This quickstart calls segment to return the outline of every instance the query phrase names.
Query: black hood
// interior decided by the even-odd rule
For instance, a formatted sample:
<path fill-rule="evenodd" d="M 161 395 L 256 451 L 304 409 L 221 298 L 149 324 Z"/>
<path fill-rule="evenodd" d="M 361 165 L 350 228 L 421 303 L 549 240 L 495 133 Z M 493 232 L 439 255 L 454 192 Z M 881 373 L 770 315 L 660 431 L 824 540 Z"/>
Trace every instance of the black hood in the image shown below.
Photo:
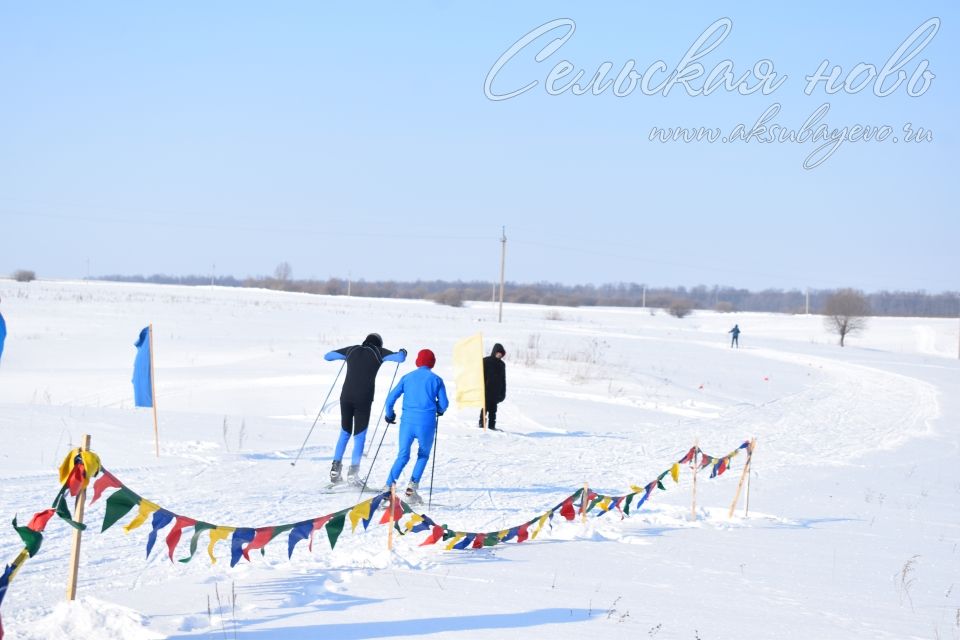
<path fill-rule="evenodd" d="M 501 343 L 495 343 L 491 351 L 491 356 L 495 356 L 498 352 L 499 353 L 505 356 L 505 350 Z"/>
<path fill-rule="evenodd" d="M 365 339 L 363 343 L 365 345 L 374 346 L 382 349 L 383 343 L 382 339 L 379 334 L 375 333 L 370 333 Z"/>

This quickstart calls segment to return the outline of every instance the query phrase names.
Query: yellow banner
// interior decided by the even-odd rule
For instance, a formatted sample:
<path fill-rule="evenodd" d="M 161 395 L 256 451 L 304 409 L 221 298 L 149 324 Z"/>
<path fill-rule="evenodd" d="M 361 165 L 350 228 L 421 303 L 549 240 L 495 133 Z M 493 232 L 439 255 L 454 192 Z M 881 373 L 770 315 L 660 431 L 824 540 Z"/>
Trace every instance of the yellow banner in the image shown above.
<path fill-rule="evenodd" d="M 458 408 L 484 408 L 485 404 L 484 391 L 483 360 L 483 351 L 482 334 L 478 333 L 455 343 L 453 350 L 453 358 L 455 386 L 455 400 Z"/>

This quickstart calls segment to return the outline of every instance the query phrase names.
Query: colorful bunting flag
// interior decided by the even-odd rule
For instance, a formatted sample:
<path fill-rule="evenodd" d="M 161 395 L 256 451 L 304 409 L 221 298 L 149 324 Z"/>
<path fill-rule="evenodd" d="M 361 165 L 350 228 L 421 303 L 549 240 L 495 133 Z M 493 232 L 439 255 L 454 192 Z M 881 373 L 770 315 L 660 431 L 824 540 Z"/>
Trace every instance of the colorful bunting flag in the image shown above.
<path fill-rule="evenodd" d="M 158 509 L 153 515 L 150 534 L 148 536 L 146 551 L 146 556 L 148 559 L 157 538 L 159 530 L 165 527 L 173 520 L 174 516 L 171 512 L 162 509 Z M 195 549 L 195 542 L 192 548 Z M 193 554 L 191 551 L 191 558 Z"/>

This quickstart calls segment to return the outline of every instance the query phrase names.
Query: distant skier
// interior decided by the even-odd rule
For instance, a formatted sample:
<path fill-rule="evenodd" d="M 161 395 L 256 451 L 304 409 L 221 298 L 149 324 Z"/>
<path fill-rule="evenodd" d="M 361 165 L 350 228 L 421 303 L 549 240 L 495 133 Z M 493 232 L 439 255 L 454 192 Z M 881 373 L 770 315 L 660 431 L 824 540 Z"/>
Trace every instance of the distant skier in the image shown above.
<path fill-rule="evenodd" d="M 739 349 L 739 343 L 738 338 L 741 331 L 740 330 L 737 324 L 727 333 L 732 334 L 731 345 L 731 349 L 735 346 Z"/>
<path fill-rule="evenodd" d="M 407 352 L 402 347 L 397 353 L 384 348 L 380 334 L 370 333 L 361 344 L 347 347 L 328 352 L 323 358 L 328 361 L 346 360 L 346 374 L 340 397 L 341 421 L 341 431 L 336 446 L 330 472 L 330 481 L 335 484 L 341 482 L 342 461 L 348 442 L 352 435 L 354 442 L 350 466 L 346 478 L 353 483 L 358 483 L 360 461 L 364 450 L 365 439 L 375 393 L 375 379 L 381 364 L 385 361 L 401 363 L 405 361 Z"/>
<path fill-rule="evenodd" d="M 497 405 L 505 399 L 506 391 L 505 364 L 502 360 L 505 356 L 505 348 L 499 343 L 495 343 L 489 356 L 483 358 L 483 365 L 485 400 L 485 412 L 489 429 L 496 431 Z M 484 411 L 480 415 L 479 427 L 484 427 Z"/>
<path fill-rule="evenodd" d="M 417 491 L 428 461 L 435 436 L 438 419 L 449 407 L 443 379 L 431 371 L 436 361 L 434 353 L 427 348 L 418 352 L 416 363 L 417 369 L 405 375 L 388 395 L 386 405 L 386 421 L 390 424 L 397 422 L 393 404 L 403 395 L 398 454 L 388 476 L 386 485 L 387 489 L 396 482 L 410 458 L 412 444 L 416 439 L 418 447 L 417 457 L 405 494 L 408 500 L 415 504 L 421 503 L 422 499 Z"/>
<path fill-rule="evenodd" d="M 6 324 L 1 312 L 0 314 L 0 358 L 2 358 L 3 349 L 7 333 Z"/>

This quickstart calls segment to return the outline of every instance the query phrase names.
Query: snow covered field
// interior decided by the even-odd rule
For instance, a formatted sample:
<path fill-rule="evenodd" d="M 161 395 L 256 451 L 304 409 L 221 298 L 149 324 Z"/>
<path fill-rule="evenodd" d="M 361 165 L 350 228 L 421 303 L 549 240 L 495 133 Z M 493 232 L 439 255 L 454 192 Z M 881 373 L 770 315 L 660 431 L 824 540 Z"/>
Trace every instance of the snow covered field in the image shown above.
<path fill-rule="evenodd" d="M 297 466 L 290 466 L 339 368 L 321 355 L 379 331 L 387 348 L 434 349 L 437 369 L 453 392 L 451 355 L 453 343 L 480 330 L 487 350 L 497 341 L 507 348 L 507 399 L 498 412 L 502 433 L 480 432 L 475 410 L 451 410 L 441 418 L 431 516 L 457 530 L 490 531 L 523 523 L 583 486 L 618 496 L 652 480 L 698 441 L 707 453 L 722 456 L 750 437 L 759 438 L 751 478 L 749 517 L 726 518 L 745 457 L 719 478 L 698 477 L 696 521 L 690 518 L 691 478 L 688 469 L 625 520 L 615 513 L 568 523 L 559 518 L 535 540 L 460 552 L 420 546 L 426 533 L 402 537 L 388 553 L 386 526 L 344 533 L 332 551 L 322 535 L 287 558 L 285 535 L 231 570 L 228 545 L 221 543 L 216 565 L 202 551 L 188 565 L 168 561 L 162 542 L 144 559 L 149 525 L 125 534 L 120 524 L 100 534 L 104 500 L 87 508 L 78 602 L 64 604 L 70 529 L 56 518 L 49 523 L 41 551 L 18 573 L 0 609 L 7 638 L 338 638 L 502 638 L 512 633 L 534 638 L 960 638 L 960 364 L 957 357 L 958 320 L 877 317 L 842 350 L 817 316 L 698 312 L 683 320 L 642 310 L 505 305 L 502 325 L 490 303 L 453 308 L 420 301 L 311 296 L 258 290 L 66 282 L 2 282 L 0 306 L 10 330 L 0 367 L 0 516 L 22 522 L 49 505 L 59 487 L 55 467 L 86 432 L 105 466 L 134 490 L 165 508 L 206 521 L 252 527 L 292 522 L 336 511 L 358 501 L 353 494 L 322 494 L 338 429 L 337 404 L 323 415 Z M 130 379 L 138 331 L 154 323 L 161 455 L 155 458 L 151 410 L 134 408 Z M 396 427 L 390 428 L 370 479 L 381 487 L 396 450 Z M 0 562 L 8 564 L 23 546 L 12 526 L 0 527 Z M 388 363 L 379 372 L 376 416 L 395 367 Z M 736 321 L 743 331 L 740 350 L 730 350 L 727 331 Z M 187 533 L 176 557 L 186 556 Z"/>

